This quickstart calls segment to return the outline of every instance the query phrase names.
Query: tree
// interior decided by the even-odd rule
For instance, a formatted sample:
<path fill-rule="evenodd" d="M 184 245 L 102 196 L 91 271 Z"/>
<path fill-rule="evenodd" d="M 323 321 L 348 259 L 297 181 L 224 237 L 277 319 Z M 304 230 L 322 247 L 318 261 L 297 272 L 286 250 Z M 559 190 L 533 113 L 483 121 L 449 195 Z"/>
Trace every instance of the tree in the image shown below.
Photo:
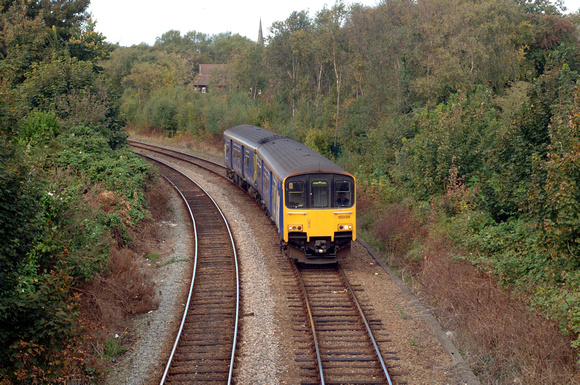
<path fill-rule="evenodd" d="M 252 44 L 233 57 L 232 64 L 232 70 L 234 85 L 235 88 L 239 88 L 248 91 L 254 100 L 258 98 L 259 94 L 265 91 L 267 83 L 265 57 L 265 49 L 262 45 L 256 44 Z"/>
<path fill-rule="evenodd" d="M 80 30 L 85 22 L 89 19 L 89 15 L 87 11 L 90 4 L 90 0 L 36 0 L 40 5 L 39 14 L 42 18 L 46 27 L 50 30 L 55 31 L 55 43 L 60 44 L 66 44 L 75 33 Z"/>
<path fill-rule="evenodd" d="M 430 196 L 443 192 L 452 166 L 458 167 L 459 175 L 469 182 L 475 179 L 484 179 L 490 159 L 490 148 L 498 131 L 497 112 L 491 102 L 491 92 L 481 87 L 473 94 L 454 94 L 449 97 L 448 101 L 432 108 L 426 107 L 418 111 L 415 120 L 419 132 L 412 138 L 405 141 L 397 157 L 397 163 L 394 175 L 397 180 L 402 182 L 418 199 L 427 200 Z"/>
<path fill-rule="evenodd" d="M 238 34 L 233 34 L 229 33 L 222 33 L 212 36 L 212 43 L 210 51 L 210 56 L 213 63 L 220 64 L 229 63 L 235 55 L 239 54 L 246 48 L 255 44 L 249 39 Z"/>
<path fill-rule="evenodd" d="M 569 51 L 567 56 L 568 64 L 571 65 L 573 70 L 580 70 L 580 66 L 578 63 L 578 48 L 579 44 L 578 35 L 578 30 L 571 18 L 559 14 L 545 13 L 534 13 L 529 16 L 528 24 L 530 25 L 528 33 L 519 35 L 520 44 L 525 47 L 525 61 L 520 71 L 521 76 L 526 79 L 532 79 L 542 75 L 545 71 L 549 69 L 549 58 L 553 51 L 558 49 L 562 45 L 569 47 Z"/>
<path fill-rule="evenodd" d="M 12 87 L 15 87 L 23 82 L 27 73 L 29 72 L 32 63 L 43 60 L 50 51 L 46 46 L 46 42 L 50 34 L 50 30 L 47 29 L 40 17 L 31 17 L 30 10 L 19 2 L 16 2 L 10 6 L 5 5 L 5 11 L 1 14 L 0 23 L 0 56 L 3 62 L 3 69 L 5 78 L 10 80 Z"/>
<path fill-rule="evenodd" d="M 312 23 L 306 11 L 296 12 L 295 10 L 284 22 L 276 22 L 272 24 L 271 31 L 273 35 L 269 40 L 268 49 L 268 54 L 269 64 L 274 72 L 273 77 L 276 81 L 278 88 L 274 91 L 284 100 L 290 104 L 291 114 L 294 117 L 296 110 L 296 102 L 301 95 L 311 86 L 308 77 L 307 65 L 312 62 L 309 59 L 312 52 L 312 38 L 311 33 Z"/>
<path fill-rule="evenodd" d="M 487 0 L 475 3 L 462 0 L 423 0 L 418 2 L 415 8 L 416 12 L 419 60 L 423 72 L 414 81 L 415 91 L 427 95 L 429 100 L 443 100 L 452 93 L 460 91 L 473 91 L 478 84 L 500 90 L 507 82 L 514 79 L 517 73 L 518 57 L 511 41 L 516 27 L 523 19 L 523 13 L 511 2 L 503 0 Z"/>
<path fill-rule="evenodd" d="M 6 0 L 1 3 L 0 32 L 0 56 L 6 63 L 6 74 L 12 81 L 12 86 L 15 87 L 23 82 L 33 63 L 39 62 L 65 52 L 73 57 L 77 55 L 82 60 L 97 60 L 106 57 L 110 48 L 104 41 L 104 37 L 94 31 L 94 24 L 89 19 L 87 11 L 90 0 L 35 0 L 31 1 L 17 0 Z"/>
<path fill-rule="evenodd" d="M 96 22 L 90 19 L 84 24 L 82 29 L 74 31 L 71 36 L 67 45 L 68 49 L 69 55 L 82 61 L 98 62 L 109 58 L 111 53 L 114 49 L 114 46 L 106 42 L 105 36 L 95 30 Z"/>
<path fill-rule="evenodd" d="M 317 94 L 319 94 L 323 69 L 325 62 L 329 62 L 332 66 L 335 81 L 336 105 L 334 139 L 334 146 L 337 146 L 340 117 L 341 97 L 341 90 L 343 82 L 343 77 L 346 78 L 345 71 L 348 61 L 347 62 L 348 53 L 346 36 L 344 32 L 343 27 L 348 11 L 344 3 L 338 2 L 330 9 L 324 9 L 318 13 L 315 22 L 315 27 L 316 33 L 315 38 L 317 45 L 317 55 L 319 58 L 318 85 Z"/>
<path fill-rule="evenodd" d="M 410 83 L 414 76 L 414 70 L 418 65 L 418 53 L 414 30 L 416 21 L 413 14 L 414 3 L 406 0 L 397 0 L 371 8 L 357 6 L 353 7 L 345 24 L 345 28 L 353 58 L 351 70 L 354 86 L 353 94 L 357 98 L 363 97 L 366 103 L 370 103 L 371 113 L 371 119 L 377 120 L 379 116 L 394 112 L 409 112 L 410 106 L 419 100 L 410 94 Z"/>
<path fill-rule="evenodd" d="M 92 62 L 80 61 L 74 58 L 67 57 L 57 58 L 33 64 L 31 72 L 23 83 L 19 93 L 30 110 L 37 108 L 46 111 L 53 110 L 57 110 L 56 101 L 57 98 L 68 94 L 75 90 L 82 90 L 93 86 L 95 78 L 94 68 Z"/>

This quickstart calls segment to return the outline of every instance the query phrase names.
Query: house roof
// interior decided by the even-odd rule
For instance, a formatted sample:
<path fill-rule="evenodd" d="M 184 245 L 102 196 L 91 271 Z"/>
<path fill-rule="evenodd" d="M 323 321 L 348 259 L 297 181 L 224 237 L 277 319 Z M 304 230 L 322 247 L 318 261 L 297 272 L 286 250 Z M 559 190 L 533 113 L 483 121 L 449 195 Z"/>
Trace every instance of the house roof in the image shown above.
<path fill-rule="evenodd" d="M 228 68 L 228 64 L 199 64 L 199 74 L 194 81 L 194 85 L 199 86 L 208 86 L 211 80 L 214 85 L 220 87 L 226 86 L 226 79 L 225 72 Z M 211 76 L 215 73 L 213 72 L 216 71 L 216 76 Z"/>

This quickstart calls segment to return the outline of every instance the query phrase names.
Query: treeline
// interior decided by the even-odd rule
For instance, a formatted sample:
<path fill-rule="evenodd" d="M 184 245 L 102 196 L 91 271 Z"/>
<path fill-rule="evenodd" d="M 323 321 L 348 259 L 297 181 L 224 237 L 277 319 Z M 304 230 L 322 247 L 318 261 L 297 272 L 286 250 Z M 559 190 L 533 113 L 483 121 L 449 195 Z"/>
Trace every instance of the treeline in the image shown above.
<path fill-rule="evenodd" d="M 119 114 L 119 97 L 104 76 L 100 62 L 107 59 L 115 47 L 107 43 L 104 36 L 96 32 L 87 11 L 89 0 L 63 0 L 49 1 L 9 0 L 0 2 L 0 352 L 0 384 L 36 384 L 84 382 L 101 382 L 105 364 L 100 359 L 107 356 L 107 330 L 99 321 L 99 317 L 87 318 L 81 305 L 92 300 L 88 284 L 95 279 L 105 280 L 113 266 L 108 262 L 112 251 L 130 243 L 136 226 L 148 214 L 145 191 L 148 182 L 154 179 L 154 173 L 146 163 L 134 156 L 126 144 L 125 124 Z M 99 310 L 96 306 L 91 311 L 96 314 Z M 119 285 L 116 290 L 125 293 Z"/>
<path fill-rule="evenodd" d="M 564 14 L 560 4 L 547 1 L 495 0 L 425 0 L 419 1 L 393 0 L 371 8 L 339 2 L 311 16 L 307 11 L 294 12 L 285 20 L 273 23 L 264 46 L 232 34 L 209 36 L 194 32 L 171 31 L 158 38 L 153 46 L 143 45 L 117 49 L 104 67 L 113 84 L 120 90 L 122 116 L 136 129 L 159 128 L 168 132 L 185 131 L 201 137 L 218 134 L 235 124 L 254 124 L 294 137 L 335 160 L 357 175 L 362 190 L 376 202 L 405 208 L 418 224 L 430 221 L 430 230 L 454 240 L 458 258 L 470 260 L 559 324 L 563 334 L 577 336 L 580 331 L 580 186 L 579 85 L 580 55 L 578 14 Z M 229 64 L 227 92 L 201 94 L 194 89 L 194 76 L 200 63 Z M 421 253 L 421 240 L 391 248 L 411 261 Z M 361 232 L 377 235 L 381 218 L 371 215 L 361 222 Z M 383 235 L 382 246 L 397 241 L 393 232 Z"/>

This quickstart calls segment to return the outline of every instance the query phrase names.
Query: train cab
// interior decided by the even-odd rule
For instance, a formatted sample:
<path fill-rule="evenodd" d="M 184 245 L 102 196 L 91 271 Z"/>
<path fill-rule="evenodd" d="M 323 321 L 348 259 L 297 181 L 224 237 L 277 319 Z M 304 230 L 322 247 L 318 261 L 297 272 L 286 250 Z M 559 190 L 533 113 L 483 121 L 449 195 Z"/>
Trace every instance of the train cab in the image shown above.
<path fill-rule="evenodd" d="M 284 208 L 286 223 L 284 237 L 287 241 L 286 246 L 291 257 L 300 261 L 312 263 L 324 263 L 329 259 L 343 260 L 348 254 L 351 240 L 356 239 L 355 190 L 355 182 L 353 177 L 345 174 L 331 173 L 311 173 L 291 176 L 286 178 L 284 186 L 285 204 Z"/>

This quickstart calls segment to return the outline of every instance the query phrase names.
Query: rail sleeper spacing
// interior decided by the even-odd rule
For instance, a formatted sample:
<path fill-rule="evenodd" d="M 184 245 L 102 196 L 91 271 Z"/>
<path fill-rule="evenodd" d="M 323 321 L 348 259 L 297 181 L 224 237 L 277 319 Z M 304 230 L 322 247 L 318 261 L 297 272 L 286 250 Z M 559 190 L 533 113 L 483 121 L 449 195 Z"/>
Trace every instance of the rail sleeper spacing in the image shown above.
<path fill-rule="evenodd" d="M 356 240 L 356 182 L 354 177 L 336 164 L 299 142 L 259 127 L 248 125 L 240 125 L 224 131 L 224 158 L 229 178 L 246 189 L 262 206 L 277 228 L 283 252 L 289 257 L 303 263 L 320 264 L 337 262 L 349 257 L 351 241 Z"/>

